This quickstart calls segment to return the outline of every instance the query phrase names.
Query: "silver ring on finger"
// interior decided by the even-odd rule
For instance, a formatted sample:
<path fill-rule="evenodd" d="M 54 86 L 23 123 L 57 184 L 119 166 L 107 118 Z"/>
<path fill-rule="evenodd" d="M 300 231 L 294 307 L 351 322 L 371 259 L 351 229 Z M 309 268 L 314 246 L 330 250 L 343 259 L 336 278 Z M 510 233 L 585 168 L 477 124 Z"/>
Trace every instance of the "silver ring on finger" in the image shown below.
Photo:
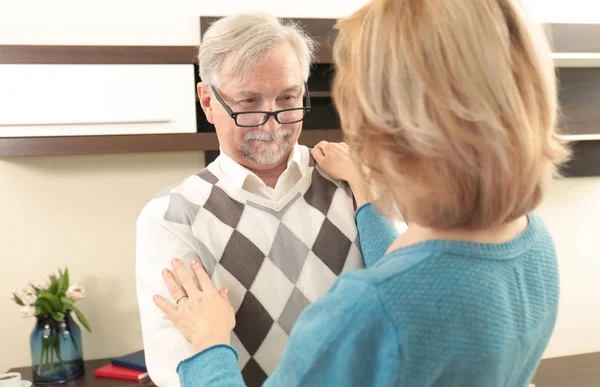
<path fill-rule="evenodd" d="M 178 305 L 181 300 L 188 297 L 188 296 L 189 295 L 185 294 L 183 295 L 176 300 L 176 304 Z"/>

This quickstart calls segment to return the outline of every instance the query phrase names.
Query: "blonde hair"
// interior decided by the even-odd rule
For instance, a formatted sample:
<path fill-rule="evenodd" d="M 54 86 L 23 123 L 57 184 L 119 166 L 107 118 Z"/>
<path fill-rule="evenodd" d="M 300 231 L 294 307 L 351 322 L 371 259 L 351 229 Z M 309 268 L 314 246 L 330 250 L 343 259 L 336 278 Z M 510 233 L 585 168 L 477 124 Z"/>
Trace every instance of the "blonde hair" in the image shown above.
<path fill-rule="evenodd" d="M 375 0 L 336 25 L 339 32 L 334 48 L 334 58 L 337 68 L 333 86 L 333 97 L 339 112 L 346 140 L 359 160 L 363 160 L 367 167 L 367 177 L 377 189 L 382 209 L 391 217 L 401 216 L 424 227 L 443 229 L 458 228 L 485 228 L 515 219 L 533 210 L 541 201 L 545 185 L 570 153 L 556 135 L 557 103 L 555 74 L 547 41 L 540 27 L 530 20 L 521 4 L 510 0 Z"/>
<path fill-rule="evenodd" d="M 223 77 L 232 74 L 242 78 L 252 72 L 270 50 L 283 43 L 288 43 L 296 53 L 302 69 L 304 82 L 308 80 L 311 64 L 314 58 L 315 42 L 299 25 L 290 20 L 282 20 L 268 13 L 255 11 L 257 12 L 245 12 L 224 17 L 214 22 L 203 35 L 198 54 L 199 68 L 199 75 L 204 83 L 219 87 Z M 230 53 L 232 57 L 231 64 L 228 68 L 223 68 L 224 61 Z"/>

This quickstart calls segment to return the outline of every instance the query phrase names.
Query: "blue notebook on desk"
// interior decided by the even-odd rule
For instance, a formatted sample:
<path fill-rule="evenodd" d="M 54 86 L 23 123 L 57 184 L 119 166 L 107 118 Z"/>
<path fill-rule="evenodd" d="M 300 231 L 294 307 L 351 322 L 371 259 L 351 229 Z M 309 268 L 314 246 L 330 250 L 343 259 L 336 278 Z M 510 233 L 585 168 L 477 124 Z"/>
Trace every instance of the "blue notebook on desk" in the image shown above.
<path fill-rule="evenodd" d="M 136 352 L 119 357 L 111 360 L 112 365 L 147 372 L 146 364 L 145 362 L 144 349 Z"/>

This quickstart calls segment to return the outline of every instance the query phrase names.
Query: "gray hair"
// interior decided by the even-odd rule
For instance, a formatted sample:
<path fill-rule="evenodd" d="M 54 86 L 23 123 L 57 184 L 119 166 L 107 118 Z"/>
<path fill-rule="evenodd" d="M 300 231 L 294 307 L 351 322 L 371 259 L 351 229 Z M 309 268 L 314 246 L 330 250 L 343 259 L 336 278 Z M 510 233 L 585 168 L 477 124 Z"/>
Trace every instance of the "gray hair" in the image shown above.
<path fill-rule="evenodd" d="M 220 77 L 222 70 L 244 77 L 258 65 L 261 59 L 273 48 L 283 43 L 289 43 L 296 53 L 302 69 L 304 82 L 308 80 L 311 64 L 314 58 L 315 42 L 299 25 L 289 20 L 283 21 L 272 15 L 262 12 L 249 12 L 228 16 L 220 19 L 213 23 L 203 35 L 198 54 L 200 77 L 203 83 L 219 86 L 221 81 Z M 233 54 L 231 65 L 228 69 L 221 69 L 228 54 Z"/>

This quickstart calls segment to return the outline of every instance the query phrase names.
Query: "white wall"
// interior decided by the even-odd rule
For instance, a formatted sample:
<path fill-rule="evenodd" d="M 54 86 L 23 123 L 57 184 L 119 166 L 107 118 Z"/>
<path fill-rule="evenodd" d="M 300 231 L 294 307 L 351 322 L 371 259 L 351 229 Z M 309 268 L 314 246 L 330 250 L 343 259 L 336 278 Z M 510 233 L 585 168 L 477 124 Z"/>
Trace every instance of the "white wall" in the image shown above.
<path fill-rule="evenodd" d="M 199 25 L 198 16 L 225 15 L 246 10 L 264 10 L 280 16 L 334 18 L 346 15 L 364 5 L 368 0 L 309 0 L 297 1 L 275 0 L 226 0 L 214 1 L 182 0 L 175 2 L 152 0 L 105 0 L 101 1 L 59 0 L 52 1 L 40 0 L 26 1 L 0 0 L 0 44 L 18 44 L 147 45 L 197 45 L 199 41 Z M 543 22 L 561 22 L 600 23 L 600 3 L 592 0 L 522 0 L 527 4 L 536 19 Z"/>
<path fill-rule="evenodd" d="M 19 319 L 17 307 L 8 300 L 8 295 L 24 282 L 38 277 L 59 265 L 70 265 L 74 279 L 88 286 L 89 296 L 79 304 L 91 321 L 95 333 L 84 335 L 84 352 L 87 359 L 119 355 L 142 348 L 134 289 L 134 247 L 135 219 L 142 205 L 161 188 L 201 168 L 204 162 L 200 153 L 179 153 L 0 159 L 0 250 L 3 264 L 0 275 L 0 373 L 9 367 L 29 365 L 30 361 L 28 337 L 33 321 Z M 36 1 L 24 2 L 0 0 L 0 44 L 190 45 L 198 43 L 198 16 L 228 14 L 246 9 L 263 9 L 281 16 L 338 17 L 347 14 L 367 1 L 363 0 L 308 0 L 293 2 L 273 0 L 254 0 L 250 8 L 247 1 L 182 1 L 176 2 L 135 0 L 73 1 Z M 600 293 L 597 288 L 600 271 L 600 177 L 557 181 L 539 211 L 555 236 L 560 257 L 562 295 L 558 323 L 546 357 L 600 350 Z M 528 0 L 537 19 L 546 22 L 600 22 L 600 4 L 586 0 L 553 1 Z"/>
<path fill-rule="evenodd" d="M 310 0 L 296 1 L 274 0 L 246 0 L 196 1 L 184 0 L 176 2 L 149 0 L 107 0 L 94 2 L 73 0 L 73 1 L 34 2 L 37 6 L 33 7 L 28 3 L 5 0 L 0 0 L 0 43 L 21 44 L 61 44 L 146 45 L 199 45 L 199 16 L 224 15 L 247 10 L 263 10 L 281 16 L 329 18 L 344 16 L 364 4 L 367 0 Z M 33 15 L 31 9 L 36 9 Z"/>
<path fill-rule="evenodd" d="M 36 282 L 55 268 L 69 266 L 72 281 L 86 286 L 88 297 L 77 302 L 92 326 L 93 334 L 84 333 L 83 340 L 84 358 L 89 359 L 107 357 L 135 351 L 142 348 L 140 324 L 135 293 L 135 220 L 142 207 L 161 189 L 194 173 L 205 165 L 201 152 L 175 153 L 16 158 L 0 159 L 0 251 L 2 262 L 0 273 L 0 374 L 9 368 L 30 365 L 29 336 L 34 324 L 34 319 L 20 319 L 18 306 L 9 300 L 9 295 L 31 281 Z"/>
<path fill-rule="evenodd" d="M 548 357 L 600 351 L 600 177 L 574 178 L 555 181 L 549 193 L 537 213 L 543 218 L 555 240 L 559 261 L 559 272 L 561 281 L 559 313 L 554 333 L 546 353 Z"/>

